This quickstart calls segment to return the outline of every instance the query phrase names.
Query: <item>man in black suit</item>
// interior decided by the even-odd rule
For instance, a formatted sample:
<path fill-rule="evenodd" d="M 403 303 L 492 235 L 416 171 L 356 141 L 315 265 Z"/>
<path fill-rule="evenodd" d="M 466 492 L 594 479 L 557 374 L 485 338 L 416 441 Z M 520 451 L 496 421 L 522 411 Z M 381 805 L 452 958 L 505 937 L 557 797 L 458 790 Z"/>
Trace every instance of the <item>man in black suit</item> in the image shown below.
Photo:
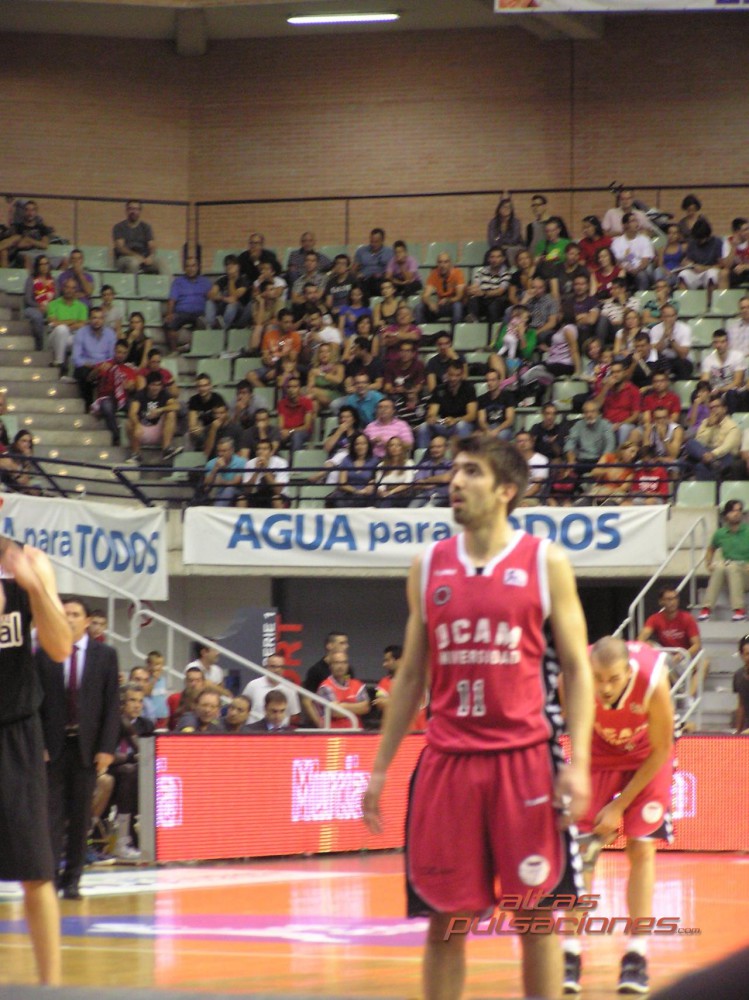
<path fill-rule="evenodd" d="M 105 773 L 113 761 L 120 725 L 118 666 L 116 650 L 106 644 L 92 641 L 89 636 L 90 610 L 80 598 L 69 598 L 62 603 L 73 638 L 73 652 L 63 663 L 56 663 L 41 651 L 38 656 L 40 676 L 44 693 L 41 714 L 48 764 L 49 808 L 50 835 L 55 862 L 59 864 L 65 830 L 67 825 L 67 840 L 65 868 L 56 881 L 65 899 L 80 899 L 79 882 L 85 861 L 87 838 L 91 820 L 92 800 L 97 775 Z"/>
<path fill-rule="evenodd" d="M 291 728 L 284 723 L 287 707 L 287 696 L 281 689 L 274 689 L 267 692 L 265 698 L 265 717 L 259 721 L 245 727 L 245 732 L 288 733 L 292 732 Z"/>

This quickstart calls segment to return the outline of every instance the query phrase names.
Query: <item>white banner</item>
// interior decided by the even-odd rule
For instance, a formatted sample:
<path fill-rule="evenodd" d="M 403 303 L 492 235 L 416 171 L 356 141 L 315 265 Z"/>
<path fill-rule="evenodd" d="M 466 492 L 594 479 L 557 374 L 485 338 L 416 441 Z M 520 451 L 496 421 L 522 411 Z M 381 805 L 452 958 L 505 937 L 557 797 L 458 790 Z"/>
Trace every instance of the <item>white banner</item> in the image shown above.
<path fill-rule="evenodd" d="M 59 592 L 98 596 L 107 595 L 106 583 L 111 583 L 139 597 L 160 600 L 168 599 L 168 578 L 165 511 L 161 509 L 132 509 L 121 506 L 65 499 L 45 499 L 6 493 L 1 495 L 0 533 L 34 546 L 63 561 L 69 569 L 55 565 Z M 100 584 L 75 573 L 76 568 L 98 577 Z"/>
<path fill-rule="evenodd" d="M 645 12 L 701 10 L 749 10 L 749 0 L 495 0 L 494 6 L 495 12 L 503 13 L 525 11 L 536 11 L 542 13 L 565 12 Z"/>
<path fill-rule="evenodd" d="M 224 508 L 197 507 L 186 510 L 184 526 L 184 560 L 186 564 L 266 567 L 387 569 L 406 568 L 427 543 L 446 538 L 457 530 L 448 508 L 319 510 L 273 511 L 241 511 Z M 575 568 L 658 565 L 666 556 L 667 507 L 663 506 L 610 508 L 519 508 L 511 518 L 514 525 L 541 537 L 550 537 L 567 551 Z"/>

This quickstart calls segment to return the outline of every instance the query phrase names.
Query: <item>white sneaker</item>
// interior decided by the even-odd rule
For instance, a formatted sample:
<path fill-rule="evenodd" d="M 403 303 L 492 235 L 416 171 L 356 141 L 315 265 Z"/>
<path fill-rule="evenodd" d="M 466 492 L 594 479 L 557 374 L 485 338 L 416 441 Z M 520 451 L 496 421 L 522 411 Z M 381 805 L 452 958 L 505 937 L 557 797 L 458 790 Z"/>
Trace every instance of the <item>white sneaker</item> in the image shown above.
<path fill-rule="evenodd" d="M 126 844 L 121 845 L 116 845 L 114 853 L 115 858 L 120 861 L 134 863 L 141 861 L 141 852 L 135 848 Z"/>

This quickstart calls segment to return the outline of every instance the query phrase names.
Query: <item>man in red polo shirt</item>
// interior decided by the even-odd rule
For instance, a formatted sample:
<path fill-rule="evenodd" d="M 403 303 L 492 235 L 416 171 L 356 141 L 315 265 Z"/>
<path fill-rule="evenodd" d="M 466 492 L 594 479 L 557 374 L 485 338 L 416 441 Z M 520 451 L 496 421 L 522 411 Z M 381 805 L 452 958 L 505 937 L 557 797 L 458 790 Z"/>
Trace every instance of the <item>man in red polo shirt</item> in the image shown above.
<path fill-rule="evenodd" d="M 624 363 L 620 361 L 614 361 L 611 365 L 608 376 L 603 380 L 600 394 L 596 400 L 601 407 L 601 414 L 612 426 L 617 436 L 617 444 L 624 444 L 639 422 L 641 406 L 640 393 L 630 381 Z"/>
<path fill-rule="evenodd" d="M 681 664 L 692 660 L 702 648 L 701 639 L 698 626 L 693 616 L 687 611 L 679 607 L 679 594 L 674 587 L 663 587 L 658 594 L 660 610 L 648 617 L 638 636 L 638 641 L 684 650 L 685 656 L 674 655 L 674 659 L 680 659 L 681 663 L 672 661 L 670 674 L 679 676 Z M 693 697 L 698 690 L 699 674 L 704 678 L 709 666 L 709 661 L 703 657 L 698 671 L 690 677 L 689 694 Z"/>
<path fill-rule="evenodd" d="M 669 389 L 669 378 L 667 372 L 655 372 L 652 377 L 652 388 L 643 396 L 641 400 L 643 429 L 645 437 L 652 423 L 654 409 L 665 406 L 668 410 L 671 420 L 678 422 L 681 414 L 681 402 L 678 395 Z"/>
<path fill-rule="evenodd" d="M 279 402 L 277 407 L 279 417 L 282 445 L 290 448 L 292 452 L 303 447 L 304 443 L 310 438 L 314 413 L 314 405 L 311 399 L 300 394 L 301 383 L 299 377 L 293 376 L 288 379 L 284 396 Z"/>

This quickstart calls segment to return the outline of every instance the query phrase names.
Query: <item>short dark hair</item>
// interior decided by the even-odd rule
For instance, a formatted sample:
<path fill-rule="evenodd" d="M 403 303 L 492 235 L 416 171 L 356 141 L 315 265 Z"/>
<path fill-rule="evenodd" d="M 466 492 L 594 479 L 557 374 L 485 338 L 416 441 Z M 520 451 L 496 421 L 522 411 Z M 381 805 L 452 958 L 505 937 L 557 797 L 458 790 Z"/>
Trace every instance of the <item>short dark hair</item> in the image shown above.
<path fill-rule="evenodd" d="M 206 380 L 212 382 L 211 376 L 205 372 L 199 372 L 195 377 L 195 383 Z"/>
<path fill-rule="evenodd" d="M 223 264 L 225 267 L 230 264 L 238 263 L 238 256 L 235 254 L 227 254 L 223 259 Z"/>
<path fill-rule="evenodd" d="M 248 390 L 251 394 L 253 391 L 253 386 L 249 381 L 245 379 L 241 379 L 236 386 L 236 392 L 239 392 L 241 390 Z"/>
<path fill-rule="evenodd" d="M 91 612 L 90 605 L 85 600 L 78 596 L 70 595 L 63 598 L 61 602 L 63 605 L 70 604 L 78 604 L 84 612 L 85 617 L 91 617 Z"/>
<path fill-rule="evenodd" d="M 685 211 L 690 207 L 696 207 L 698 211 L 702 208 L 702 204 L 698 198 L 693 194 L 689 194 L 682 200 L 681 209 Z"/>
<path fill-rule="evenodd" d="M 374 227 L 370 232 L 370 237 L 377 234 L 381 235 L 384 242 L 385 236 L 385 230 L 380 227 Z"/>
<path fill-rule="evenodd" d="M 455 447 L 455 456 L 462 453 L 473 455 L 484 459 L 489 465 L 493 473 L 496 485 L 505 484 L 514 484 L 517 488 L 516 496 L 508 503 L 508 512 L 510 514 L 526 491 L 529 473 L 527 463 L 515 445 L 484 434 L 473 434 L 458 441 Z"/>
<path fill-rule="evenodd" d="M 154 347 L 149 350 L 147 354 L 147 358 L 149 361 L 152 357 L 157 356 L 162 356 L 162 351 L 159 347 Z"/>
<path fill-rule="evenodd" d="M 345 260 L 348 265 L 350 265 L 351 260 L 348 254 L 340 253 L 335 255 L 334 259 L 334 263 L 340 260 Z"/>
<path fill-rule="evenodd" d="M 105 291 L 112 291 L 114 294 L 114 288 L 109 284 L 105 284 L 101 286 L 101 291 L 102 295 Z"/>
<path fill-rule="evenodd" d="M 279 320 L 288 316 L 293 317 L 293 311 L 287 308 L 284 308 L 278 311 L 277 318 Z"/>
<path fill-rule="evenodd" d="M 402 240 L 396 240 L 393 244 L 393 249 L 403 248 L 404 250 L 408 249 L 406 242 Z"/>
<path fill-rule="evenodd" d="M 163 377 L 159 371 L 158 371 L 148 373 L 146 380 L 146 384 L 149 385 L 163 382 Z"/>
<path fill-rule="evenodd" d="M 658 592 L 658 599 L 662 600 L 665 594 L 672 591 L 678 592 L 676 586 L 664 585 Z"/>
<path fill-rule="evenodd" d="M 89 313 L 89 317 L 95 313 L 99 313 L 99 314 L 103 313 L 101 306 L 100 306 L 95 305 L 90 308 Z"/>
<path fill-rule="evenodd" d="M 264 703 L 266 707 L 272 704 L 288 704 L 288 698 L 284 691 L 276 689 L 274 689 L 267 692 L 265 696 Z"/>
<path fill-rule="evenodd" d="M 623 214 L 622 219 L 622 224 L 626 224 L 632 219 L 636 219 L 635 213 L 630 211 Z"/>
<path fill-rule="evenodd" d="M 389 653 L 397 660 L 401 658 L 403 650 L 401 645 L 394 644 L 390 644 L 385 647 L 384 652 L 385 654 Z"/>
<path fill-rule="evenodd" d="M 129 350 L 129 344 L 127 340 L 123 339 L 118 339 L 115 344 L 115 348 L 119 347 L 123 347 L 127 350 Z"/>

